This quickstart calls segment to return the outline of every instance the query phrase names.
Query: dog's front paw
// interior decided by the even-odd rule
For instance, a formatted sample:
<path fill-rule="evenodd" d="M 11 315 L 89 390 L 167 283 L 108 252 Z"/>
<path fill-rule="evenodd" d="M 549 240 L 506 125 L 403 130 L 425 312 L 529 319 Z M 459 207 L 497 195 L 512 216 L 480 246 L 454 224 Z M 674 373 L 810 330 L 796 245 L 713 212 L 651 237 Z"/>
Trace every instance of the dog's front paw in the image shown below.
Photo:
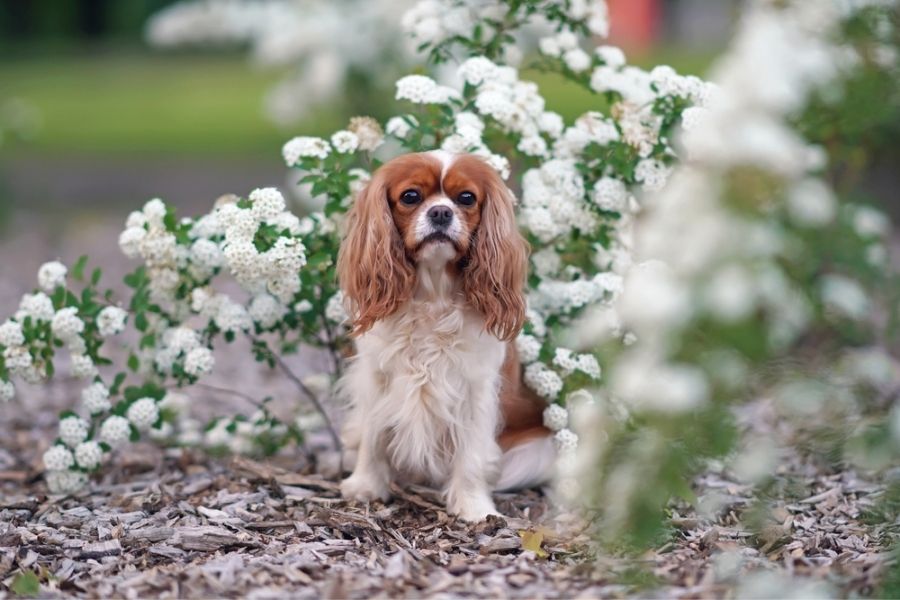
<path fill-rule="evenodd" d="M 451 514 L 455 514 L 462 520 L 473 523 L 482 521 L 490 515 L 495 515 L 500 516 L 491 498 L 486 495 L 473 495 L 460 498 L 456 501 L 448 505 L 448 510 Z"/>
<path fill-rule="evenodd" d="M 354 473 L 340 484 L 340 488 L 342 497 L 348 500 L 363 502 L 369 502 L 376 499 L 384 501 L 390 497 L 388 482 L 380 479 L 374 476 L 370 476 Z"/>

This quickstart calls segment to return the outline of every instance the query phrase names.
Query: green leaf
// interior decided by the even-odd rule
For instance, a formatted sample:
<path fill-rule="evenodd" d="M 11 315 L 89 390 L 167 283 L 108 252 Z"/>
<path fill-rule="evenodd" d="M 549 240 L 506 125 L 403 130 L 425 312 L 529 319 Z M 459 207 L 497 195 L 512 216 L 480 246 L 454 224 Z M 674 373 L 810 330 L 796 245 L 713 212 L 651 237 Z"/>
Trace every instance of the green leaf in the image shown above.
<path fill-rule="evenodd" d="M 143 312 L 139 312 L 135 317 L 135 326 L 139 331 L 144 332 L 147 328 L 149 324 L 145 315 Z"/>
<path fill-rule="evenodd" d="M 129 357 L 127 361 L 127 365 L 130 370 L 137 373 L 139 366 L 139 360 L 136 355 L 132 353 Z"/>
<path fill-rule="evenodd" d="M 9 589 L 18 596 L 29 597 L 36 597 L 40 592 L 40 583 L 36 574 L 32 571 L 23 571 L 16 575 Z"/>
<path fill-rule="evenodd" d="M 109 389 L 111 395 L 117 395 L 122 384 L 126 378 L 126 373 L 121 372 L 115 375 L 114 381 L 112 385 Z"/>
<path fill-rule="evenodd" d="M 88 255 L 81 255 L 77 260 L 73 267 L 72 271 L 72 275 L 74 279 L 78 281 L 82 281 L 84 276 L 84 270 L 88 260 Z"/>
<path fill-rule="evenodd" d="M 102 277 L 102 270 L 98 267 L 93 270 L 91 277 L 91 285 L 97 285 Z"/>

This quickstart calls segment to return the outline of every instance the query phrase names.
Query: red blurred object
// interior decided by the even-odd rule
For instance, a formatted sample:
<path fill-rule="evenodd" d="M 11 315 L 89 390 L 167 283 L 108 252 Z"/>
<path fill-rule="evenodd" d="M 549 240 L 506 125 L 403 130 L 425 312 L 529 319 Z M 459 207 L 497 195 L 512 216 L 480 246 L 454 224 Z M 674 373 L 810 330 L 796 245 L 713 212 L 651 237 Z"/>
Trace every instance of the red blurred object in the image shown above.
<path fill-rule="evenodd" d="M 654 45 L 659 35 L 662 12 L 662 0 L 607 0 L 611 28 L 610 37 L 611 42 L 624 48 L 628 51 L 639 52 L 646 51 Z"/>

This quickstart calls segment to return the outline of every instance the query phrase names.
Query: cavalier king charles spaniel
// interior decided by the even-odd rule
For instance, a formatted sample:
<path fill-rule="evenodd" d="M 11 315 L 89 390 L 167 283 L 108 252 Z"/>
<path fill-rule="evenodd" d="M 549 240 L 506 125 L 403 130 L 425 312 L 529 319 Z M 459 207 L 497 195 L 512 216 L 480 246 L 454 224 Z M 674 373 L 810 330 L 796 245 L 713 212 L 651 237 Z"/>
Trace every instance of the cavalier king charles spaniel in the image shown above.
<path fill-rule="evenodd" d="M 524 324 L 528 246 L 516 227 L 513 196 L 494 170 L 478 156 L 435 151 L 401 156 L 380 167 L 348 213 L 346 235 L 339 252 L 337 270 L 356 339 L 356 351 L 339 386 L 351 406 L 343 434 L 346 448 L 357 451 L 355 469 L 340 487 L 344 498 L 359 501 L 388 498 L 392 481 L 422 483 L 442 488 L 449 512 L 472 522 L 497 512 L 490 492 L 539 485 L 551 477 L 555 452 L 548 431 L 541 425 L 544 402 L 522 385 L 514 340 Z"/>

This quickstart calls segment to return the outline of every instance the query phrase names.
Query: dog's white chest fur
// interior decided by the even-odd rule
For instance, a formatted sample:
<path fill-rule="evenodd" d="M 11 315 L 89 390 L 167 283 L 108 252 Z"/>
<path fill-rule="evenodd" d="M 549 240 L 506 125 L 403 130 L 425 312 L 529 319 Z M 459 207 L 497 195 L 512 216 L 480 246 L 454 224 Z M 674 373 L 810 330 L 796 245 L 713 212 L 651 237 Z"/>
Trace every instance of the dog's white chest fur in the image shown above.
<path fill-rule="evenodd" d="M 496 392 L 499 385 L 499 372 L 504 358 L 505 346 L 495 337 L 483 331 L 483 318 L 453 302 L 440 303 L 413 300 L 401 313 L 378 324 L 358 341 L 359 354 L 351 369 L 362 369 L 375 375 L 375 389 L 364 397 L 376 404 L 365 411 L 382 428 L 384 449 L 392 469 L 406 478 L 441 484 L 449 478 L 452 460 L 457 451 L 477 452 L 468 438 L 476 421 L 492 423 L 491 430 L 496 430 L 499 409 Z"/>
<path fill-rule="evenodd" d="M 357 340 L 357 354 L 350 365 L 342 383 L 352 405 L 344 435 L 348 447 L 360 449 L 356 471 L 341 487 L 346 495 L 360 499 L 386 497 L 391 478 L 429 483 L 444 488 L 452 512 L 476 519 L 495 511 L 489 492 L 501 455 L 495 439 L 500 418 L 498 392 L 506 345 L 484 329 L 484 317 L 467 308 L 452 277 L 447 274 L 443 265 L 429 269 L 427 263 L 419 269 L 417 294 L 400 311 L 377 324 Z"/>

